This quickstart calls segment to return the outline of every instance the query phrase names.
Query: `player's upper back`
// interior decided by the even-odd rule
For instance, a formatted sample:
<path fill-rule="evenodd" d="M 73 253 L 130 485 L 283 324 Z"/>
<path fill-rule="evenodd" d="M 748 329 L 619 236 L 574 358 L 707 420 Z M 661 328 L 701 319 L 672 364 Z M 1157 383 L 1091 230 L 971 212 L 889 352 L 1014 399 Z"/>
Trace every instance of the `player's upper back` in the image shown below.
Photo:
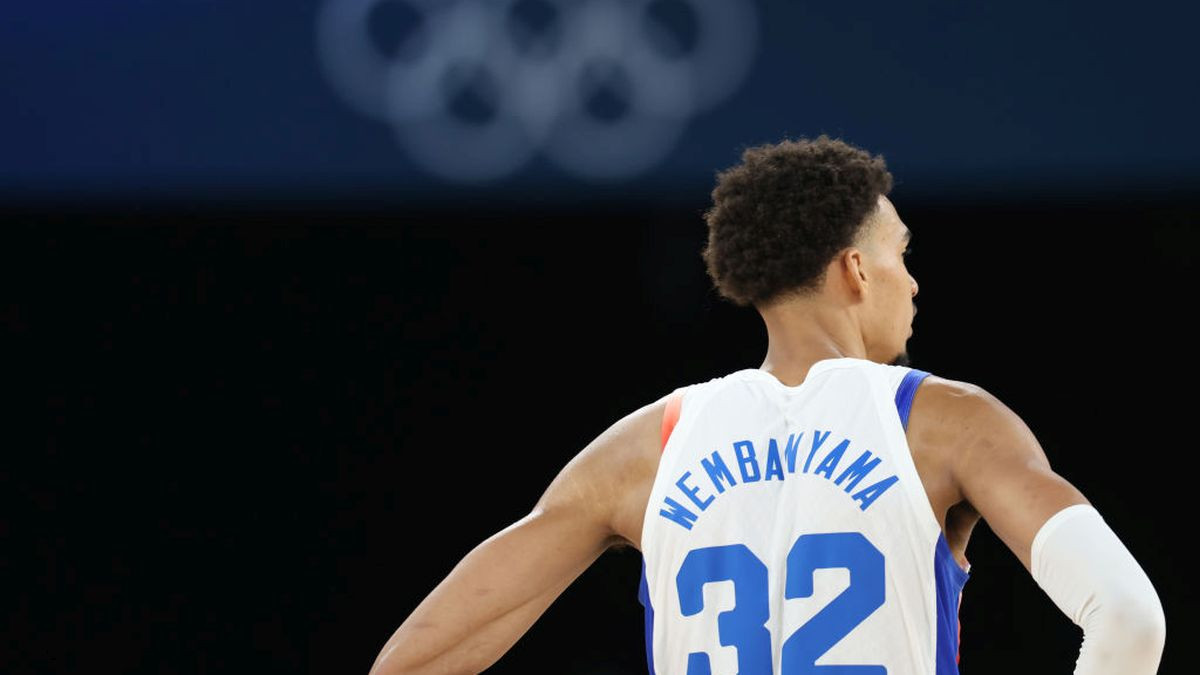
<path fill-rule="evenodd" d="M 647 551 L 646 533 L 655 530 L 674 531 L 693 540 L 714 529 L 742 525 L 710 517 L 727 502 L 747 511 L 782 499 L 830 501 L 821 517 L 827 522 L 837 514 L 850 517 L 855 525 L 890 491 L 919 517 L 925 533 L 936 537 L 940 532 L 908 453 L 902 418 L 908 411 L 897 409 L 897 395 L 910 397 L 923 372 L 854 358 L 835 358 L 815 362 L 803 384 L 788 387 L 764 370 L 748 369 L 679 389 L 666 409 L 678 415 L 665 441 L 643 530 L 643 552 Z M 812 489 L 814 478 L 824 481 L 823 490 Z M 905 479 L 906 491 L 894 490 Z M 908 386 L 901 389 L 907 374 Z"/>
<path fill-rule="evenodd" d="M 853 358 L 835 358 L 815 362 L 803 384 L 788 387 L 763 370 L 748 369 L 678 390 L 664 430 L 665 443 L 644 516 L 641 543 L 645 564 L 643 603 L 647 605 L 649 660 L 661 672 L 687 672 L 706 663 L 711 672 L 780 672 L 781 664 L 811 667 L 815 664 L 880 665 L 893 674 L 948 672 L 956 650 L 951 615 L 966 575 L 953 561 L 911 457 L 903 430 L 911 397 L 925 372 Z"/>

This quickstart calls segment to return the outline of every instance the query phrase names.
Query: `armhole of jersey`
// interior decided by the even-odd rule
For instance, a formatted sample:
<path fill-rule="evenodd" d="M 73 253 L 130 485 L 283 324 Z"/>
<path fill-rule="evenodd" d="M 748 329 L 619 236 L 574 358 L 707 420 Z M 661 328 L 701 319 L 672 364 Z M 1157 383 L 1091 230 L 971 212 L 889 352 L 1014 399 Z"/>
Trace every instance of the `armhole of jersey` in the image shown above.
<path fill-rule="evenodd" d="M 961 622 L 959 616 L 961 609 L 963 585 L 969 575 L 970 565 L 969 560 L 965 571 L 955 561 L 943 534 L 939 534 L 939 540 L 936 548 L 934 565 L 938 595 L 938 620 L 937 673 L 958 673 L 961 660 Z M 912 401 L 918 387 L 930 373 L 916 369 L 910 369 L 899 384 L 895 396 L 895 403 L 903 429 L 907 430 Z M 953 662 L 948 661 L 952 653 Z"/>
<path fill-rule="evenodd" d="M 677 389 L 671 393 L 668 397 L 667 403 L 662 420 L 660 453 L 664 450 L 670 436 L 678 421 L 680 416 L 683 396 L 683 389 Z"/>
<path fill-rule="evenodd" d="M 643 548 L 642 570 L 638 597 L 645 610 L 645 647 L 649 675 L 655 675 L 653 644 L 654 628 L 654 609 L 650 596 L 646 574 L 645 552 Z M 680 417 L 684 388 L 674 390 L 668 395 L 661 425 L 661 435 L 660 456 L 663 451 Z"/>

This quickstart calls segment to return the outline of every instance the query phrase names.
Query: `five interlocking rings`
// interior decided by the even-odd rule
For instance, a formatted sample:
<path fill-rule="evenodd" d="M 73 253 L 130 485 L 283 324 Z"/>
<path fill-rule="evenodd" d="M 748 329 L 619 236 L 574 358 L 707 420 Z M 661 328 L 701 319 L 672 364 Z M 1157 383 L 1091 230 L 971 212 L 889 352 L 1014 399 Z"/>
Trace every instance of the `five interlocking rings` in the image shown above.
<path fill-rule="evenodd" d="M 749 0 L 669 0 L 608 0 L 403 0 L 409 15 L 416 17 L 393 54 L 385 56 L 370 36 L 372 13 L 390 0 L 329 0 L 319 15 L 318 44 L 322 64 L 340 96 L 359 112 L 392 125 L 402 146 L 425 170 L 449 180 L 482 181 L 510 175 L 539 153 L 576 176 L 595 179 L 624 179 L 656 165 L 674 147 L 690 118 L 727 98 L 740 84 L 751 63 L 757 36 L 757 16 Z M 695 36 L 685 50 L 672 37 L 671 24 L 658 18 L 664 9 L 685 9 Z M 533 13 L 540 21 L 521 21 Z"/>

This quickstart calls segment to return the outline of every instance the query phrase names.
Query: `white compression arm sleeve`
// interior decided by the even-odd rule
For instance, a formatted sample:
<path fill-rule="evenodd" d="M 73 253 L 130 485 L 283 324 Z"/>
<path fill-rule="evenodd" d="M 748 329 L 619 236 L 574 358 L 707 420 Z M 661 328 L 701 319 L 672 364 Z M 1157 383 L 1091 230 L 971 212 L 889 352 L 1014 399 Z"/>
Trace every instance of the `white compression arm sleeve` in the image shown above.
<path fill-rule="evenodd" d="M 1157 672 L 1165 639 L 1165 618 L 1159 597 L 1145 572 L 1092 505 L 1076 504 L 1065 508 L 1048 519 L 1035 536 L 1031 551 L 1031 571 L 1034 579 L 1061 611 L 1083 630 L 1083 639 L 1074 675 L 1151 675 Z"/>

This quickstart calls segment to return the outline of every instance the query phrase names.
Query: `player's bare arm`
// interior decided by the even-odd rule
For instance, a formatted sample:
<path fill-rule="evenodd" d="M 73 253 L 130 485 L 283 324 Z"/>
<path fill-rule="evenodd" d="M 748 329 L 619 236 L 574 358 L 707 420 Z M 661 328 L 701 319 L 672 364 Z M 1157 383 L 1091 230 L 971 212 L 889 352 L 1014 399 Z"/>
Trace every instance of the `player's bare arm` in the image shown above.
<path fill-rule="evenodd" d="M 380 652 L 371 671 L 371 675 L 478 673 L 492 665 L 515 643 L 562 592 L 610 546 L 638 543 L 643 514 L 656 467 L 658 438 L 665 400 L 646 405 L 613 424 L 584 448 L 557 475 L 530 513 L 473 548 L 401 624 Z"/>
<path fill-rule="evenodd" d="M 938 457 L 953 493 L 948 501 L 977 511 L 1062 611 L 1084 630 L 1084 639 L 1074 673 L 1080 675 L 1156 673 L 1165 634 L 1165 620 L 1159 599 L 1143 570 L 1080 491 L 1052 470 L 1045 452 L 1021 418 L 991 394 L 975 385 L 929 376 L 914 396 L 909 430 L 916 443 Z"/>
<path fill-rule="evenodd" d="M 1031 543 L 1041 525 L 1053 514 L 1070 505 L 1088 502 L 1081 492 L 1051 469 L 1047 456 L 1029 428 L 1011 409 L 979 386 L 930 375 L 919 387 L 914 397 L 908 431 L 913 443 L 937 457 L 942 470 L 948 506 L 964 504 L 978 512 L 1007 547 L 1029 568 Z"/>

